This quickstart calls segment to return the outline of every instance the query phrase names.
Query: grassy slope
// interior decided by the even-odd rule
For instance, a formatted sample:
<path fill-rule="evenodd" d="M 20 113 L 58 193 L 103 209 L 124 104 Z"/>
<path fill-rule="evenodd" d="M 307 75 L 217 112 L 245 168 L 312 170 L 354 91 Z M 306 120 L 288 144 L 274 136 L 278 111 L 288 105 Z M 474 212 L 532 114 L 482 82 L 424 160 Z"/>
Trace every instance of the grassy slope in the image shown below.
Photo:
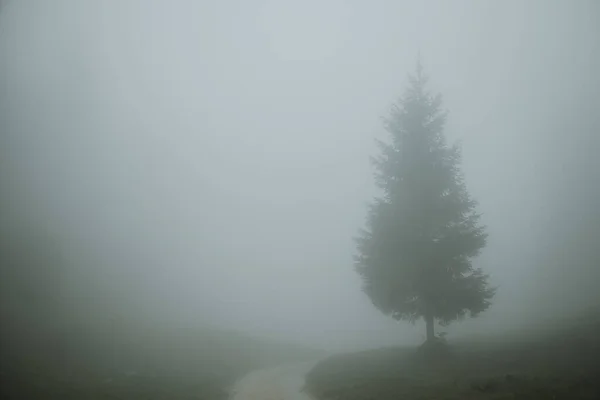
<path fill-rule="evenodd" d="M 0 399 L 75 399 L 79 400 L 92 399 L 201 399 L 218 400 L 228 398 L 227 390 L 233 381 L 250 370 L 295 360 L 315 357 L 315 352 L 296 346 L 264 340 L 234 332 L 203 328 L 195 329 L 151 320 L 149 314 L 160 321 L 160 313 L 134 307 L 135 289 L 131 293 L 121 281 L 96 281 L 88 271 L 89 265 L 85 268 L 60 256 L 60 248 L 54 240 L 39 233 L 37 229 L 14 228 L 14 224 L 4 223 L 0 225 Z M 8 215 L 0 208 L 0 220 Z"/>
<path fill-rule="evenodd" d="M 5 399 L 168 399 L 208 399 L 212 400 L 227 399 L 229 386 L 238 378 L 250 370 L 293 360 L 311 359 L 317 352 L 297 346 L 275 343 L 234 332 L 203 329 L 197 330 L 169 327 L 158 328 L 140 327 L 123 330 L 117 340 L 109 341 L 105 330 L 94 327 L 86 332 L 80 326 L 78 331 L 71 328 L 56 336 L 46 335 L 47 341 L 33 345 L 31 341 L 27 349 L 4 351 L 0 356 L 0 398 Z"/>
<path fill-rule="evenodd" d="M 570 322 L 568 327 L 532 331 L 525 335 L 513 336 L 488 340 L 476 339 L 450 344 L 450 355 L 427 360 L 413 348 L 388 348 L 330 357 L 316 366 L 307 376 L 306 390 L 319 400 L 454 399 L 591 399 L 600 398 L 600 383 L 593 379 L 600 376 L 600 340 L 598 336 L 600 317 L 589 318 Z"/>

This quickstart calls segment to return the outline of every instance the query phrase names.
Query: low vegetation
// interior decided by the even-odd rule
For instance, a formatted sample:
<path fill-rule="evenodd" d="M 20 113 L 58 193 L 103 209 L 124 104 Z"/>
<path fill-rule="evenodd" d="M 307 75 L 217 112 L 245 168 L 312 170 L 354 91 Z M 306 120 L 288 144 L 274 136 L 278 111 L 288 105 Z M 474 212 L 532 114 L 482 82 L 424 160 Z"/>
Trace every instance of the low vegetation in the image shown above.
<path fill-rule="evenodd" d="M 219 400 L 229 398 L 228 389 L 236 379 L 251 370 L 296 360 L 313 359 L 317 352 L 297 346 L 265 340 L 241 333 L 210 328 L 169 323 L 158 313 L 151 318 L 126 300 L 127 289 L 116 285 L 97 284 L 91 279 L 76 278 L 77 285 L 67 285 L 68 278 L 78 277 L 77 271 L 83 268 L 61 256 L 60 248 L 50 237 L 37 234 L 18 235 L 13 232 L 4 233 L 0 227 L 0 398 L 20 400 L 56 399 L 67 400 L 121 399 L 125 400 L 196 399 Z"/>
<path fill-rule="evenodd" d="M 159 400 L 196 399 L 219 400 L 229 398 L 229 389 L 235 380 L 251 370 L 291 361 L 313 358 L 317 352 L 297 346 L 272 342 L 233 332 L 204 329 L 196 329 L 148 327 L 134 327 L 114 338 L 107 329 L 92 327 L 87 332 L 81 327 L 64 331 L 59 335 L 36 335 L 36 342 L 20 338 L 18 347 L 6 348 L 7 340 L 3 340 L 3 350 L 0 356 L 0 399 L 75 399 L 79 400 L 90 399 Z"/>
<path fill-rule="evenodd" d="M 559 328 L 547 328 L 496 338 L 476 338 L 450 343 L 438 354 L 424 353 L 422 348 L 387 348 L 333 356 L 318 364 L 307 376 L 305 390 L 318 400 L 459 399 L 589 399 L 600 398 L 600 383 L 595 379 L 600 371 L 600 340 L 598 336 L 600 316 L 565 323 Z"/>

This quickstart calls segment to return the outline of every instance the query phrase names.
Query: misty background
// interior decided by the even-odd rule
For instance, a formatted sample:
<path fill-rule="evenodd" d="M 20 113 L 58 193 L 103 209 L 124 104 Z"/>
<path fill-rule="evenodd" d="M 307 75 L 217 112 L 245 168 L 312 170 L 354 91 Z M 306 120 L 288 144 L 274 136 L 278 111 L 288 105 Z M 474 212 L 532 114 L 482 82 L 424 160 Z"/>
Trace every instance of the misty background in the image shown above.
<path fill-rule="evenodd" d="M 446 135 L 463 143 L 463 167 L 469 191 L 477 200 L 490 236 L 488 245 L 475 263 L 491 274 L 491 283 L 499 287 L 493 307 L 481 317 L 445 328 L 452 334 L 495 331 L 541 319 L 551 319 L 596 304 L 600 262 L 598 249 L 600 184 L 598 156 L 600 119 L 600 4 L 594 1 L 322 1 L 54 1 L 14 0 L 3 3 L 0 12 L 0 170 L 3 231 L 15 234 L 29 229 L 49 236 L 69 270 L 57 282 L 80 290 L 71 302 L 90 296 L 96 304 L 126 305 L 157 321 L 217 326 L 333 350 L 422 341 L 421 329 L 381 316 L 360 290 L 360 280 L 353 270 L 354 236 L 365 221 L 366 205 L 376 193 L 368 157 L 375 153 L 374 138 L 385 135 L 380 119 L 401 93 L 420 53 L 432 89 L 443 94 L 445 107 L 450 111 Z"/>

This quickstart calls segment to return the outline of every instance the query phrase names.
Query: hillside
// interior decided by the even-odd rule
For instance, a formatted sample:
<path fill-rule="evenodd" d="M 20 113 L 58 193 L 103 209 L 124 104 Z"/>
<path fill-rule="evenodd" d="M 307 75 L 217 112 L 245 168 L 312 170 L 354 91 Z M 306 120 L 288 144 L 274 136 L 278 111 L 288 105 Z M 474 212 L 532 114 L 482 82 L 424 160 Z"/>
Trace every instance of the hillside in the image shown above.
<path fill-rule="evenodd" d="M 149 306 L 134 306 L 132 299 L 138 294 L 121 281 L 96 281 L 87 264 L 80 264 L 63 257 L 58 242 L 34 229 L 21 234 L 7 232 L 5 224 L 0 229 L 0 399 L 132 399 L 200 399 L 219 400 L 228 398 L 228 389 L 237 378 L 252 370 L 314 357 L 317 352 L 300 346 L 253 337 L 242 333 L 215 329 L 210 327 L 168 323 L 169 315 L 153 311 Z"/>
<path fill-rule="evenodd" d="M 80 326 L 46 334 L 27 341 L 27 349 L 22 345 L 9 347 L 5 337 L 2 342 L 0 392 L 2 399 L 184 399 L 205 399 L 216 400 L 228 398 L 228 390 L 235 380 L 251 370 L 314 357 L 318 352 L 298 346 L 264 340 L 239 333 L 212 329 L 194 329 L 178 327 L 165 327 L 133 326 L 121 329 L 118 336 L 111 336 L 108 330 L 97 326 Z"/>
<path fill-rule="evenodd" d="M 597 333 L 600 327 L 600 314 L 596 316 L 570 320 L 563 323 L 501 337 L 475 338 L 448 343 L 448 354 L 430 358 L 413 348 L 387 348 L 333 356 L 316 365 L 307 376 L 305 390 L 319 400 L 339 399 L 343 400 L 444 399 L 583 399 L 600 398 L 600 383 L 595 379 L 600 371 L 600 340 Z"/>

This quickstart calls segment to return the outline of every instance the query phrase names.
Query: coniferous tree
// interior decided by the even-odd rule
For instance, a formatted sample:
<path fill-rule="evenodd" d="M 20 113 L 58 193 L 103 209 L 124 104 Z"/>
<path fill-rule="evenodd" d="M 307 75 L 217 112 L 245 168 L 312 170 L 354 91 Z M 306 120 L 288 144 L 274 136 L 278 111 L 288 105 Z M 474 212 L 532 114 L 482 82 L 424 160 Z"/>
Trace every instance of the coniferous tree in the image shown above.
<path fill-rule="evenodd" d="M 383 194 L 370 205 L 366 226 L 357 239 L 356 269 L 363 281 L 363 290 L 379 310 L 395 319 L 415 321 L 423 316 L 426 323 L 427 342 L 434 339 L 434 320 L 444 324 L 464 317 L 468 312 L 472 317 L 488 308 L 495 291 L 488 284 L 488 276 L 472 264 L 473 257 L 477 256 L 486 243 L 487 234 L 475 209 L 477 204 L 468 194 L 460 168 L 460 148 L 456 145 L 448 146 L 443 133 L 446 114 L 441 108 L 441 95 L 432 96 L 426 89 L 426 80 L 419 62 L 415 75 L 409 76 L 410 84 L 385 121 L 385 127 L 390 136 L 389 142 L 377 141 L 382 153 L 372 160 L 376 169 L 376 182 Z"/>

